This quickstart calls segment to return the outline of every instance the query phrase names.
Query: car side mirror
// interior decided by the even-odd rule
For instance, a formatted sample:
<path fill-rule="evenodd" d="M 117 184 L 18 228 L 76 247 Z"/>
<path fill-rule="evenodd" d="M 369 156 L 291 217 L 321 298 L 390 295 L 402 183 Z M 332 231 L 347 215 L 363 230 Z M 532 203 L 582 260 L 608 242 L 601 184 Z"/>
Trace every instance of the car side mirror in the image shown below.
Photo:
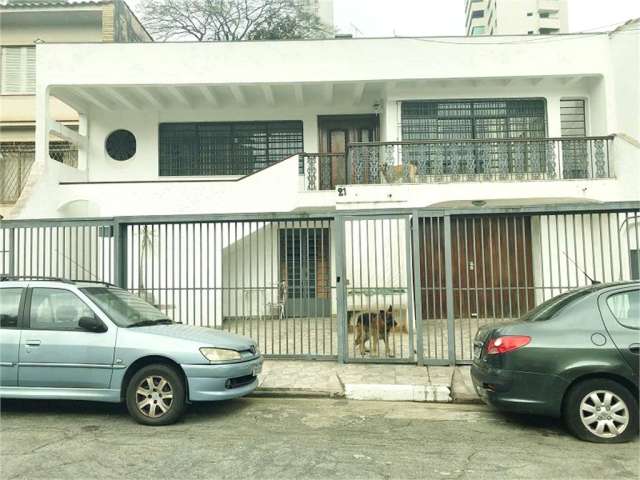
<path fill-rule="evenodd" d="M 97 333 L 102 333 L 108 331 L 106 326 L 99 318 L 95 317 L 81 317 L 78 322 L 78 326 L 82 329 L 90 332 Z"/>

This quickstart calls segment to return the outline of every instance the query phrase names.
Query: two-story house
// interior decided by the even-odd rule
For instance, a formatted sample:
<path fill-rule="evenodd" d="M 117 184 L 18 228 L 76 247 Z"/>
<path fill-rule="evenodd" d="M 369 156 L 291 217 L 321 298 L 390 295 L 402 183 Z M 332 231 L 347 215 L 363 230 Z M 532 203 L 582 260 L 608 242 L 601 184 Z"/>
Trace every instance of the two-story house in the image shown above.
<path fill-rule="evenodd" d="M 215 326 L 254 336 L 268 355 L 357 360 L 352 319 L 359 312 L 389 310 L 394 318 L 388 355 L 381 347 L 374 360 L 443 363 L 471 360 L 473 334 L 478 325 L 517 317 L 549 297 L 593 280 L 612 281 L 638 276 L 640 145 L 639 41 L 637 20 L 609 33 L 532 37 L 525 36 L 359 39 L 272 42 L 125 44 L 37 44 L 36 49 L 36 159 L 25 190 L 4 226 L 4 270 L 15 273 L 72 276 L 112 281 L 148 297 L 173 317 L 192 324 Z M 50 160 L 51 134 L 78 148 L 77 167 Z M 50 99 L 56 99 L 79 113 L 78 132 L 55 120 Z"/>

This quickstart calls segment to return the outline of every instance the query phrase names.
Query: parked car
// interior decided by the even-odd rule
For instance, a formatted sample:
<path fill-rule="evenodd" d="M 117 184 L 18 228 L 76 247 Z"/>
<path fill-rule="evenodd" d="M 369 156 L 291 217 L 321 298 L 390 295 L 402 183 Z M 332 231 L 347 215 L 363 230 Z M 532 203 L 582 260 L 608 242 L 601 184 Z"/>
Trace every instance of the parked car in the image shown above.
<path fill-rule="evenodd" d="M 536 414 L 563 418 L 569 430 L 580 439 L 599 443 L 613 443 L 629 441 L 638 434 L 638 419 L 640 363 L 640 282 L 627 282 L 614 284 L 600 284 L 568 292 L 546 301 L 517 321 L 497 326 L 480 329 L 475 338 L 473 363 L 471 373 L 476 391 L 485 402 L 499 409 L 521 413 Z"/>
<path fill-rule="evenodd" d="M 243 396 L 255 390 L 263 360 L 252 339 L 217 330 L 177 324 L 156 308 L 139 297 L 112 285 L 82 281 L 0 278 L 0 397 L 30 399 L 66 399 L 114 402 L 125 401 L 132 418 L 145 425 L 166 425 L 179 420 L 188 402 L 222 400 Z"/>

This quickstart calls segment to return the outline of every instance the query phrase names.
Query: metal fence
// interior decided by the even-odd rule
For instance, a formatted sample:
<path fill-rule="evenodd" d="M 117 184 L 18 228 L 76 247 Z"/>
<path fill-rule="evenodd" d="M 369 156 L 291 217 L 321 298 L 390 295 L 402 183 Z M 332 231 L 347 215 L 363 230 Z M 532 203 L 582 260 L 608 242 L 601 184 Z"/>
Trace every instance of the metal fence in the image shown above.
<path fill-rule="evenodd" d="M 19 199 L 35 159 L 35 144 L 32 142 L 0 142 L 0 203 L 14 203 Z M 78 150 L 70 144 L 66 142 L 50 142 L 49 147 L 49 154 L 52 159 L 69 166 L 77 167 L 78 163 Z"/>
<path fill-rule="evenodd" d="M 337 356 L 337 335 L 335 299 L 335 284 L 332 279 L 332 233 L 334 222 L 331 218 L 304 219 L 299 217 L 276 219 L 257 215 L 254 219 L 128 224 L 123 232 L 127 258 L 126 267 L 127 287 L 157 306 L 173 319 L 185 323 L 218 328 L 255 338 L 263 353 L 271 356 L 315 358 Z"/>
<path fill-rule="evenodd" d="M 113 282 L 147 299 L 175 320 L 186 324 L 217 328 L 253 337 L 267 356 L 308 359 L 337 359 L 349 362 L 393 362 L 437 364 L 465 363 L 471 361 L 473 336 L 479 327 L 510 321 L 557 294 L 598 281 L 606 282 L 640 278 L 640 204 L 630 203 L 593 206 L 577 205 L 549 208 L 452 210 L 375 211 L 316 214 L 268 214 L 225 216 L 118 218 L 114 219 L 39 221 L 3 221 L 0 225 L 0 275 L 34 275 Z"/>
<path fill-rule="evenodd" d="M 347 154 L 303 154 L 306 190 L 321 190 L 332 189 L 337 185 L 370 184 L 423 183 L 525 180 L 558 180 L 608 178 L 613 177 L 613 136 L 600 137 L 585 137 L 446 140 L 352 143 L 346 146 Z"/>

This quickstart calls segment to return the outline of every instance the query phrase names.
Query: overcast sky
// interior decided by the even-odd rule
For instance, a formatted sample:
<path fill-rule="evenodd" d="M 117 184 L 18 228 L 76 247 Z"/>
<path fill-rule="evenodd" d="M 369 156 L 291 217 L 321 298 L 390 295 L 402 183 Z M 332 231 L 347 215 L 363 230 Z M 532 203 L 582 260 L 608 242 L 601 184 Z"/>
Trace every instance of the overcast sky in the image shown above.
<path fill-rule="evenodd" d="M 334 20 L 339 31 L 357 36 L 421 36 L 464 35 L 464 0 L 334 0 Z M 612 25 L 634 18 L 640 17 L 640 0 L 569 0 L 569 32 L 600 30 L 610 30 Z M 126 0 L 136 10 L 140 0 Z M 510 0 L 516 2 L 521 0 Z"/>
<path fill-rule="evenodd" d="M 464 0 L 334 0 L 334 17 L 336 26 L 340 31 L 360 36 L 420 36 L 465 35 Z M 576 32 L 595 29 L 602 26 L 620 23 L 629 19 L 640 17 L 640 0 L 569 0 L 569 32 Z M 608 26 L 602 30 L 611 30 Z M 510 0 L 516 2 L 520 0 Z"/>

